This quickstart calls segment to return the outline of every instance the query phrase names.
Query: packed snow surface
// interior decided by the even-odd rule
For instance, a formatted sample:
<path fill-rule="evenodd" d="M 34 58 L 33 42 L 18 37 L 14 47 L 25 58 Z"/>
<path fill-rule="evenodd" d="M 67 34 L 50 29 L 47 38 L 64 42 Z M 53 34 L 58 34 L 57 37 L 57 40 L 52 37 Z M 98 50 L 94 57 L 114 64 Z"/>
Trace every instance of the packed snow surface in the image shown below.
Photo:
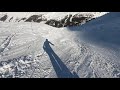
<path fill-rule="evenodd" d="M 120 59 L 119 61 L 120 55 L 120 13 L 118 12 L 111 12 L 80 26 L 71 27 L 57 28 L 47 25 L 43 23 L 19 22 L 0 22 L 0 76 L 4 78 L 9 78 L 7 77 L 16 78 L 16 77 L 23 78 L 115 78 L 119 78 L 120 76 Z"/>

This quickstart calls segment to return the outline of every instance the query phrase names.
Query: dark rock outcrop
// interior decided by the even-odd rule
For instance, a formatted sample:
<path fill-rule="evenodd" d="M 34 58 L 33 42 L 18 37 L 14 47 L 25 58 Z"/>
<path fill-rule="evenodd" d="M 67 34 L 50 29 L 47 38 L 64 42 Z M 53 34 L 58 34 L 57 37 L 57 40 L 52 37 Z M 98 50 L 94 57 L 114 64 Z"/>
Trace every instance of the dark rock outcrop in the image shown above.
<path fill-rule="evenodd" d="M 10 23 L 13 18 L 12 16 L 9 20 Z"/>
<path fill-rule="evenodd" d="M 36 22 L 40 23 L 42 21 L 46 21 L 46 19 L 42 16 L 44 15 L 32 15 L 32 16 L 28 18 L 25 22 Z"/>
<path fill-rule="evenodd" d="M 5 15 L 4 16 L 0 18 L 0 21 L 4 21 L 3 22 L 9 17 L 6 15 Z"/>

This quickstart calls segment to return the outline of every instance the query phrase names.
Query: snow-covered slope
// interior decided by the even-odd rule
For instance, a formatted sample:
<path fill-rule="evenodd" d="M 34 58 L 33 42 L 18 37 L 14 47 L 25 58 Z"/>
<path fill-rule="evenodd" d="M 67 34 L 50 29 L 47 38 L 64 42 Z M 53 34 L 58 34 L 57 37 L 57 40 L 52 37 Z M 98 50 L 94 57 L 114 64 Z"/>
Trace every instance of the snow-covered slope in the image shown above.
<path fill-rule="evenodd" d="M 118 12 L 112 12 L 98 18 L 86 23 L 86 24 L 79 26 L 71 27 L 57 28 L 47 25 L 43 23 L 17 22 L 9 22 L 11 23 L 4 22 L 0 22 L 0 76 L 5 78 L 8 77 L 16 77 L 23 78 L 21 77 L 30 78 L 34 78 L 38 77 L 43 78 L 77 78 L 115 78 L 115 77 L 119 78 L 120 76 L 120 60 L 119 62 L 120 54 L 120 42 L 119 38 L 120 33 L 119 32 L 120 28 L 119 23 L 120 25 L 120 13 Z M 48 41 L 54 44 L 55 45 L 48 44 Z"/>

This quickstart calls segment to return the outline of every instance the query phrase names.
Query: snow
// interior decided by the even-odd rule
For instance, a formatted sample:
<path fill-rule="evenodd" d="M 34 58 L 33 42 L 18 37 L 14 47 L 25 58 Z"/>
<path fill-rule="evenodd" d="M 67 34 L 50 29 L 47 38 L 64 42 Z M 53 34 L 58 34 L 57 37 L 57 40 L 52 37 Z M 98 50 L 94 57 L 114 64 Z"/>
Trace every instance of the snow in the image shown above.
<path fill-rule="evenodd" d="M 43 23 L 19 22 L 0 22 L 0 73 L 0 77 L 5 78 L 11 77 L 12 78 L 47 78 L 119 78 L 120 76 L 120 60 L 119 62 L 120 54 L 120 42 L 119 37 L 120 33 L 119 32 L 120 28 L 119 23 L 120 25 L 120 14 L 119 12 L 101 13 L 97 13 L 93 12 L 98 18 L 95 19 L 80 26 L 71 27 L 57 28 L 47 25 Z M 62 12 L 56 13 L 58 12 L 47 13 L 46 11 L 46 16 L 48 16 L 48 18 L 56 18 L 64 16 L 67 13 L 67 14 L 71 12 L 68 12 L 64 13 Z M 55 45 L 44 44 L 47 38 L 49 42 L 50 42 L 54 44 Z M 90 12 L 82 12 L 80 13 L 85 13 L 90 14 Z M 44 45 L 46 49 L 42 49 Z"/>

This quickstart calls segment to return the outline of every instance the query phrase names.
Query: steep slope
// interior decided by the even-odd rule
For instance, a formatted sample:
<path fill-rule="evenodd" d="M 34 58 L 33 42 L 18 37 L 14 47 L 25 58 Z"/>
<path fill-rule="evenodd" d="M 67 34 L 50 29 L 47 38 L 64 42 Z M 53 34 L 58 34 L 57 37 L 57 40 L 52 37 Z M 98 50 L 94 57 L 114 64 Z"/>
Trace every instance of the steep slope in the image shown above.
<path fill-rule="evenodd" d="M 120 26 L 119 27 L 120 20 L 120 13 L 118 12 L 112 12 L 110 13 L 105 15 L 99 18 L 89 22 L 79 27 L 71 27 L 67 29 L 73 32 L 76 32 L 76 36 L 78 39 L 78 41 L 81 41 L 85 43 L 90 46 L 90 48 L 92 52 L 91 54 L 93 54 L 91 58 L 87 58 L 88 62 L 89 60 L 91 61 L 90 65 L 85 68 L 92 68 L 92 71 L 97 74 L 95 75 L 98 77 L 116 77 L 120 77 L 119 75 L 120 69 L 119 64 L 120 66 L 120 60 L 119 62 L 120 54 L 120 39 L 119 41 L 120 35 L 119 37 L 120 33 L 119 34 Z M 78 67 L 81 67 L 78 69 L 79 73 L 82 73 L 82 69 L 84 72 L 84 65 Z"/>

